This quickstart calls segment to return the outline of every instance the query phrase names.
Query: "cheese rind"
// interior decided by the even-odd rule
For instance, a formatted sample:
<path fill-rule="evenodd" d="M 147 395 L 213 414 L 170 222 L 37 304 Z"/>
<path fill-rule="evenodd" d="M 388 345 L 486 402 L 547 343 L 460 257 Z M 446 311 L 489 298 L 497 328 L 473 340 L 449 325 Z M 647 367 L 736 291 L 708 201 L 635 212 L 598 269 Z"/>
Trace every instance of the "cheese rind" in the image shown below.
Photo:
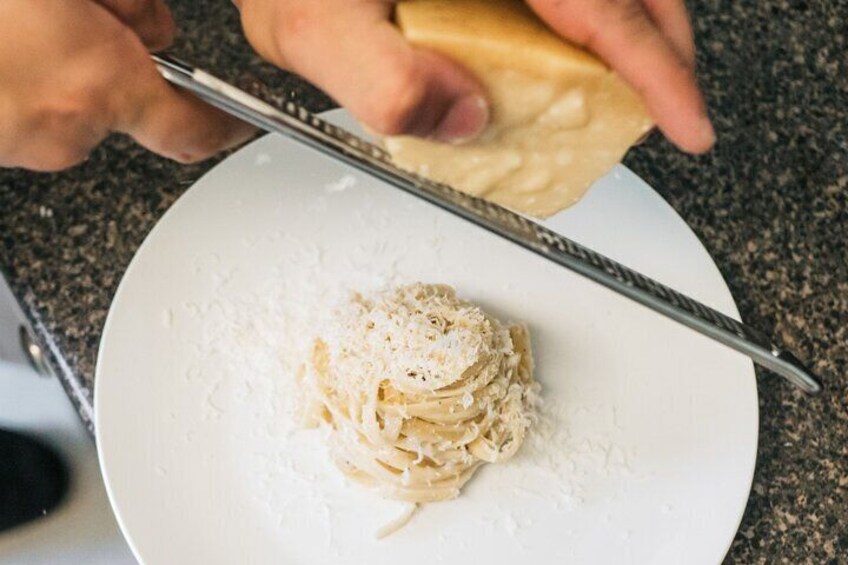
<path fill-rule="evenodd" d="M 443 144 L 409 136 L 386 137 L 385 146 L 399 166 L 537 218 L 549 216 L 577 202 L 592 183 L 618 163 L 630 147 L 653 126 L 639 95 L 597 58 L 558 37 L 519 0 L 406 0 L 397 5 L 396 20 L 405 37 L 412 43 L 448 55 L 473 71 L 487 90 L 492 112 L 492 122 L 479 138 L 471 143 L 460 145 Z"/>

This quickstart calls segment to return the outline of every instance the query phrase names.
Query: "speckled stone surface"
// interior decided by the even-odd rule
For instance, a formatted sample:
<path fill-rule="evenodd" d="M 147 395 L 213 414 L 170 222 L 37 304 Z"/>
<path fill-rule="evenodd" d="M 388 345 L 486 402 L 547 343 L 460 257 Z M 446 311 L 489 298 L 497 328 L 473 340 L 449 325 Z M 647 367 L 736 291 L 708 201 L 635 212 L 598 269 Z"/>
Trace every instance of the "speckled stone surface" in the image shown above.
<path fill-rule="evenodd" d="M 726 277 L 745 320 L 779 337 L 824 376 L 828 388 L 820 398 L 810 399 L 769 375 L 759 374 L 761 414 L 758 466 L 748 507 L 725 563 L 848 563 L 848 223 L 848 0 L 759 0 L 753 1 L 697 0 L 691 3 L 700 52 L 701 75 L 719 134 L 719 143 L 711 155 L 695 158 L 678 153 L 657 135 L 631 153 L 626 162 L 664 195 L 701 238 Z M 187 187 L 216 162 L 182 167 L 146 153 L 125 139 L 115 137 L 95 152 L 85 165 L 55 176 L 0 169 L 0 266 L 49 355 L 49 361 L 89 424 L 97 345 L 113 292 L 136 249 L 161 215 Z M 331 107 L 331 101 L 297 78 L 275 71 L 252 56 L 240 33 L 235 10 L 224 0 L 184 1 L 174 3 L 182 33 L 174 52 L 243 86 L 267 85 L 278 96 L 293 96 L 315 112 Z"/>

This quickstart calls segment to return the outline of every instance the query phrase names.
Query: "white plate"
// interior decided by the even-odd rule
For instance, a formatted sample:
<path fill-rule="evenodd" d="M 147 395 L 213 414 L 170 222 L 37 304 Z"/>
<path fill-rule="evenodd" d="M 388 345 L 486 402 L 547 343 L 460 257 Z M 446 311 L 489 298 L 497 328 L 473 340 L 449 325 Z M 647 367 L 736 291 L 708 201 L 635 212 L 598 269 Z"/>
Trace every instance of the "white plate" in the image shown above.
<path fill-rule="evenodd" d="M 758 403 L 752 364 L 746 359 L 600 287 L 398 191 L 276 136 L 266 136 L 235 154 L 202 178 L 165 216 L 136 255 L 114 300 L 101 344 L 96 383 L 96 418 L 101 465 L 118 520 L 137 557 L 144 563 L 429 564 L 596 563 L 715 564 L 721 561 L 739 524 L 751 483 L 757 448 Z M 414 280 L 448 283 L 501 317 L 529 322 L 546 400 L 542 429 L 512 462 L 482 469 L 458 500 L 426 506 L 404 530 L 379 542 L 373 532 L 400 513 L 400 506 L 345 482 L 328 461 L 320 431 L 302 431 L 295 422 L 292 375 L 319 319 L 346 291 Z M 601 181 L 581 204 L 551 220 L 547 225 L 734 316 L 739 316 L 719 271 L 692 232 L 659 196 L 627 169 L 620 167 Z"/>

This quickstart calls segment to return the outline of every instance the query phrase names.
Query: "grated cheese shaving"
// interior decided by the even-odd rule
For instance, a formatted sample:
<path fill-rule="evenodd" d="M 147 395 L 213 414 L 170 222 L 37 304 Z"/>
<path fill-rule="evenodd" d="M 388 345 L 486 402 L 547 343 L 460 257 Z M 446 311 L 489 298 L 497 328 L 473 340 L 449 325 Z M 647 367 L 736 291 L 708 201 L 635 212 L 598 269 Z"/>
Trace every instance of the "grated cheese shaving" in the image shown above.
<path fill-rule="evenodd" d="M 313 424 L 329 423 L 331 453 L 338 467 L 349 477 L 380 492 L 383 496 L 414 503 L 431 502 L 455 498 L 482 463 L 507 460 L 517 452 L 533 420 L 532 411 L 539 388 L 532 378 L 533 367 L 528 331 L 520 324 L 505 325 L 472 304 L 457 297 L 453 289 L 444 285 L 413 284 L 369 295 L 356 294 L 338 309 L 315 342 L 303 379 L 311 403 L 303 412 L 314 417 Z"/>

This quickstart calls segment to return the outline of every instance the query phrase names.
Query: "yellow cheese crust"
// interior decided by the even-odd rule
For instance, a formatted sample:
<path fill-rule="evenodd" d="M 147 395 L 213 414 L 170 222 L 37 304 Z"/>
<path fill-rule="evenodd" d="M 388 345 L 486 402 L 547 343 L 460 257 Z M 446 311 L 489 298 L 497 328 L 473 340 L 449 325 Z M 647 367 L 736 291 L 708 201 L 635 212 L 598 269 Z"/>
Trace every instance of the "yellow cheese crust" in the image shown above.
<path fill-rule="evenodd" d="M 639 96 L 614 72 L 592 55 L 556 35 L 520 0 L 406 0 L 397 5 L 395 20 L 409 42 L 448 55 L 474 72 L 487 90 L 492 110 L 492 123 L 478 140 L 464 145 L 442 144 L 407 136 L 387 137 L 385 146 L 399 166 L 537 218 L 549 216 L 577 202 L 595 180 L 609 171 L 635 142 L 653 126 Z"/>

